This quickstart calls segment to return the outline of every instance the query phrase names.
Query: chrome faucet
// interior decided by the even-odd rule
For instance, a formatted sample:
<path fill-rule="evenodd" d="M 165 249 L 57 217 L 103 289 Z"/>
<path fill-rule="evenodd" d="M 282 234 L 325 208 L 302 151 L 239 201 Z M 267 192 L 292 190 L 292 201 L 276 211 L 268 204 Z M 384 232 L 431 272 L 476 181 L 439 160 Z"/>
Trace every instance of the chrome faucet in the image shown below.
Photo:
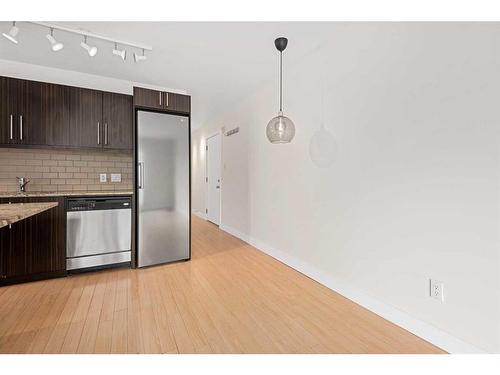
<path fill-rule="evenodd" d="M 30 180 L 24 177 L 17 177 L 19 185 L 19 191 L 21 192 L 25 192 L 26 190 L 26 186 L 30 181 Z"/>

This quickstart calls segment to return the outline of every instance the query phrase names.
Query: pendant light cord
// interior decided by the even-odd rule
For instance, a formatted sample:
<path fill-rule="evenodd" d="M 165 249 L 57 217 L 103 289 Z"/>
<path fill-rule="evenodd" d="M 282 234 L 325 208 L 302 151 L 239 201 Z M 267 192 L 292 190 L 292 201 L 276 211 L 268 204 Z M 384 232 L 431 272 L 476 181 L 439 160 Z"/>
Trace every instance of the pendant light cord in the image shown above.
<path fill-rule="evenodd" d="M 278 111 L 283 112 L 283 68 L 282 55 L 282 51 L 280 51 L 280 84 L 279 89 L 280 93 L 279 106 L 280 110 Z"/>

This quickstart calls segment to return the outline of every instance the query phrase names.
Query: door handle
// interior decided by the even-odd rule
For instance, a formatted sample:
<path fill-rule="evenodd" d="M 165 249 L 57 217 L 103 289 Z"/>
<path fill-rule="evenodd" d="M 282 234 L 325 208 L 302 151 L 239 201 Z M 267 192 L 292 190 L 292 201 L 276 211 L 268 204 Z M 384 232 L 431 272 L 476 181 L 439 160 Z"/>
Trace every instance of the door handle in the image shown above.
<path fill-rule="evenodd" d="M 22 142 L 23 138 L 23 117 L 21 114 L 19 117 L 20 124 L 19 122 L 20 132 L 20 139 Z"/>
<path fill-rule="evenodd" d="M 100 122 L 97 122 L 97 143 L 99 146 L 100 142 Z"/>
<path fill-rule="evenodd" d="M 105 138 L 104 142 L 106 142 L 103 144 L 108 145 L 108 124 L 107 122 L 103 125 L 105 125 L 105 129 L 104 127 L 105 133 Z"/>
<path fill-rule="evenodd" d="M 13 140 L 13 116 L 14 115 L 10 114 L 10 130 L 9 139 L 12 140 Z"/>
<path fill-rule="evenodd" d="M 144 162 L 139 162 L 138 165 L 138 189 L 144 189 Z"/>

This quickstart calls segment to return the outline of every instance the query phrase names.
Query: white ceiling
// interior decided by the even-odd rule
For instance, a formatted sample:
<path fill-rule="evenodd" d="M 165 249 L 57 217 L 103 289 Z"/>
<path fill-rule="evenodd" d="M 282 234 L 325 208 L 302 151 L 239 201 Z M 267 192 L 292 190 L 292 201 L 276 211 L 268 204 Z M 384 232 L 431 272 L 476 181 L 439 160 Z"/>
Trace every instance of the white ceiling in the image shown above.
<path fill-rule="evenodd" d="M 131 49 L 126 62 L 111 54 L 112 44 L 90 39 L 88 43 L 100 47 L 96 57 L 90 58 L 79 45 L 81 38 L 76 35 L 55 31 L 54 36 L 65 44 L 65 49 L 56 53 L 51 51 L 45 35 L 48 31 L 36 25 L 18 22 L 20 30 L 18 38 L 20 44 L 16 45 L 0 37 L 0 59 L 12 60 L 139 82 L 185 90 L 192 95 L 193 127 L 199 127 L 219 111 L 250 94 L 259 86 L 276 77 L 277 52 L 274 47 L 274 39 L 279 36 L 287 36 L 290 42 L 286 52 L 288 61 L 300 58 L 317 47 L 322 39 L 332 34 L 332 23 L 288 23 L 283 22 L 265 23 L 235 23 L 143 22 L 53 22 L 61 25 L 83 29 L 115 38 L 153 46 L 153 52 L 147 52 L 148 59 L 143 63 L 134 64 Z M 0 22 L 0 32 L 8 31 L 10 22 Z"/>

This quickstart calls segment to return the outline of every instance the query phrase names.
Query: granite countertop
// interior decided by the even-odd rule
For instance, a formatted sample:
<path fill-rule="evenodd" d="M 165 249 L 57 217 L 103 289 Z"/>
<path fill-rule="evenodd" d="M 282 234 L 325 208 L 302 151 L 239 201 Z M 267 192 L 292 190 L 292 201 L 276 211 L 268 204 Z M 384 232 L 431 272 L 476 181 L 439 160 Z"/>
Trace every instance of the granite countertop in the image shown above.
<path fill-rule="evenodd" d="M 59 202 L 42 202 L 38 203 L 28 203 L 6 204 L 0 204 L 0 228 L 7 226 L 40 213 L 50 209 L 58 206 Z"/>
<path fill-rule="evenodd" d="M 69 191 L 47 192 L 26 192 L 22 193 L 16 192 L 0 192 L 0 198 L 31 197 L 71 196 L 112 196 L 133 195 L 133 191 L 119 190 L 121 191 Z"/>

